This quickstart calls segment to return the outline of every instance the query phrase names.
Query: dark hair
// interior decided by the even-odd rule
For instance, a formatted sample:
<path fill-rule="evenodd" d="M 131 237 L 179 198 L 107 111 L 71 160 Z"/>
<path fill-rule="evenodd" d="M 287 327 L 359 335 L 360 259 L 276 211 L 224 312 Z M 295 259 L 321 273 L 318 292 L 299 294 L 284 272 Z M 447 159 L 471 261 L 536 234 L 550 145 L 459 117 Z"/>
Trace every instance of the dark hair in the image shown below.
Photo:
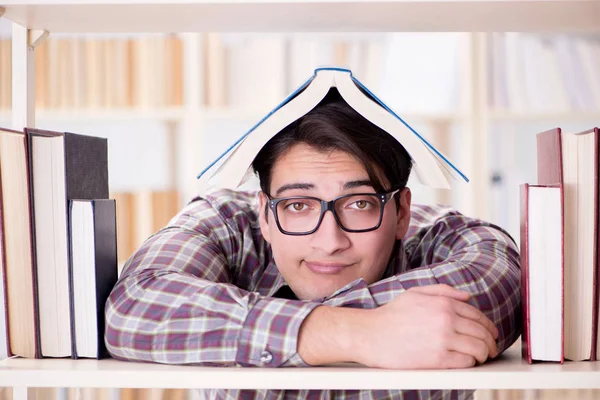
<path fill-rule="evenodd" d="M 275 161 L 294 145 L 304 143 L 324 152 L 338 150 L 348 153 L 362 163 L 376 191 L 381 192 L 405 188 L 412 166 L 412 160 L 402 145 L 392 136 L 363 117 L 343 100 L 337 89 L 332 88 L 324 99 L 312 110 L 286 127 L 276 135 L 263 147 L 254 160 L 252 165 L 259 178 L 262 191 L 270 195 L 271 174 Z M 389 182 L 389 187 L 384 187 L 381 177 L 377 173 L 377 166 Z"/>

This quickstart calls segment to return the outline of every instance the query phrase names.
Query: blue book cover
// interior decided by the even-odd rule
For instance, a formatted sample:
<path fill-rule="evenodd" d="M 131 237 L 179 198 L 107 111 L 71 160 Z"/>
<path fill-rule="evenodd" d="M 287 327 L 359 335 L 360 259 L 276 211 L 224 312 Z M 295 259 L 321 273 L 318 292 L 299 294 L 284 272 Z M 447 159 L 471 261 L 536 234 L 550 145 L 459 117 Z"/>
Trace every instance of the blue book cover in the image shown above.
<path fill-rule="evenodd" d="M 346 68 L 332 67 L 315 68 L 313 75 L 288 96 L 278 105 L 249 130 L 237 140 L 224 152 L 199 173 L 197 177 L 199 179 L 203 176 L 221 160 L 231 152 L 247 138 L 255 130 L 269 118 L 285 105 L 305 90 L 317 76 L 320 71 L 332 71 L 345 72 L 350 74 L 352 80 L 365 96 L 378 104 L 400 122 L 416 136 L 438 159 L 446 172 L 458 180 L 462 179 L 466 182 L 469 181 L 467 177 L 429 142 L 374 94 L 362 83 L 352 75 L 352 71 Z"/>

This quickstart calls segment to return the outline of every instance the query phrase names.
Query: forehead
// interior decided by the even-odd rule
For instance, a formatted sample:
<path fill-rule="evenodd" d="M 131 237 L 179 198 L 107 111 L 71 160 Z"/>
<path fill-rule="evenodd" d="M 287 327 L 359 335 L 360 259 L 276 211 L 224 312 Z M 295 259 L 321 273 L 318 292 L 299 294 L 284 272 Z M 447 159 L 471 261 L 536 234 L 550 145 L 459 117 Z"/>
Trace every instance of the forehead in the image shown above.
<path fill-rule="evenodd" d="M 272 182 L 283 179 L 290 178 L 310 178 L 323 177 L 331 175 L 339 175 L 343 176 L 347 175 L 352 178 L 367 178 L 368 174 L 364 166 L 357 158 L 350 154 L 339 150 L 327 151 L 321 151 L 304 143 L 300 143 L 293 146 L 279 157 L 275 163 L 272 170 Z"/>

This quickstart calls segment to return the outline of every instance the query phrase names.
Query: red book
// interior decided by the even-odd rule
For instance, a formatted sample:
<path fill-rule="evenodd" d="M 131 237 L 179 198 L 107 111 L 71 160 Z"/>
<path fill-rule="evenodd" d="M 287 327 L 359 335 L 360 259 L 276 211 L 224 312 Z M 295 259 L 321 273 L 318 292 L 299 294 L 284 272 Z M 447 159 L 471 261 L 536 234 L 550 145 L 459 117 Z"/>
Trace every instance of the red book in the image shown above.
<path fill-rule="evenodd" d="M 538 184 L 543 185 L 563 184 L 564 238 L 564 282 L 565 358 L 576 361 L 597 359 L 598 323 L 598 270 L 600 263 L 599 244 L 600 240 L 599 229 L 600 222 L 599 216 L 598 166 L 600 159 L 598 128 L 575 134 L 566 134 L 559 128 L 537 134 L 537 154 Z"/>
<path fill-rule="evenodd" d="M 560 128 L 557 128 L 540 133 L 536 136 L 537 144 L 537 174 L 538 178 L 537 183 L 540 185 L 546 185 L 559 184 L 563 183 L 562 164 L 562 132 Z"/>

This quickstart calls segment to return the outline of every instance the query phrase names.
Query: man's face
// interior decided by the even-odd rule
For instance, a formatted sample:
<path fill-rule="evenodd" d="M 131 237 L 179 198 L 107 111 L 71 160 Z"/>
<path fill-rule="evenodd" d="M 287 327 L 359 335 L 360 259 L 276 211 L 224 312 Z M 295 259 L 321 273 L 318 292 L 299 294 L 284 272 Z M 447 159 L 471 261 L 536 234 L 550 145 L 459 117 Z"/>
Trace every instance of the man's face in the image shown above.
<path fill-rule="evenodd" d="M 271 245 L 276 265 L 287 283 L 299 298 L 305 300 L 325 297 L 358 278 L 362 278 L 370 285 L 381 278 L 385 270 L 396 240 L 404 237 L 410 221 L 410 192 L 407 188 L 396 194 L 400 199 L 400 209 L 396 208 L 395 199 L 388 201 L 385 206 L 381 226 L 374 231 L 358 233 L 345 232 L 337 223 L 331 212 L 326 212 L 317 231 L 309 235 L 293 236 L 284 234 L 278 229 L 273 212 L 269 209 L 268 223 L 263 210 L 268 199 L 262 192 L 260 200 L 261 229 L 264 237 Z M 356 187 L 352 182 L 369 181 L 368 175 L 361 163 L 344 151 L 320 152 L 305 144 L 296 144 L 277 160 L 272 170 L 270 193 L 273 198 L 297 196 L 312 196 L 328 201 L 342 195 L 353 193 L 375 193 L 374 189 L 368 182 Z M 303 186 L 280 190 L 285 185 Z"/>

